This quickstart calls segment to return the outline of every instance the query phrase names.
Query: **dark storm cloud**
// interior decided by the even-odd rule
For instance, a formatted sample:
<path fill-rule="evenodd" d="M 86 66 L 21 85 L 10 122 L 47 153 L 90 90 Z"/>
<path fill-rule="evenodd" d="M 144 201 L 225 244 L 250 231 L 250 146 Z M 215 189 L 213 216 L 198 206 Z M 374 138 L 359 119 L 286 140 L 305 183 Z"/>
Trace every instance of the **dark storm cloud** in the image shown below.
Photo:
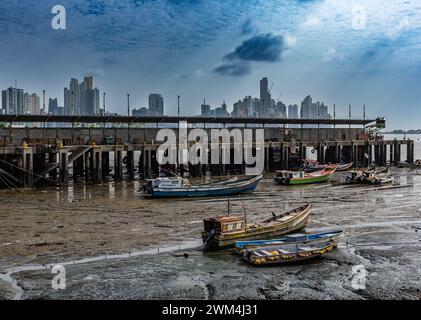
<path fill-rule="evenodd" d="M 242 62 L 231 62 L 233 63 L 229 63 L 223 64 L 214 69 L 213 72 L 220 75 L 231 76 L 244 76 L 249 74 L 251 70 L 249 64 Z"/>
<path fill-rule="evenodd" d="M 273 62 L 280 61 L 282 53 L 284 49 L 284 44 L 283 37 L 279 35 L 275 35 L 268 33 L 254 36 L 246 40 L 240 45 L 232 52 L 223 57 L 224 59 L 229 60 L 260 61 Z"/>
<path fill-rule="evenodd" d="M 256 29 L 253 23 L 252 19 L 249 18 L 242 24 L 241 29 L 241 34 L 245 35 L 250 34 L 256 32 Z"/>

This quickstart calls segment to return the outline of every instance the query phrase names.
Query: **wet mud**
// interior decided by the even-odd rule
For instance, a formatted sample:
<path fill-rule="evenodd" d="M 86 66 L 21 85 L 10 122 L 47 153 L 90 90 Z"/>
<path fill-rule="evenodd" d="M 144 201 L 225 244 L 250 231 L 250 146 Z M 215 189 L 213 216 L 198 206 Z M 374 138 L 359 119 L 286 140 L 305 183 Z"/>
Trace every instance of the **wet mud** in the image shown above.
<path fill-rule="evenodd" d="M 6 299 L 18 298 L 27 299 L 421 299 L 421 176 L 419 172 L 395 168 L 396 185 L 380 187 L 368 186 L 343 186 L 343 174 L 336 174 L 332 183 L 304 186 L 277 186 L 272 183 L 270 175 L 263 180 L 255 194 L 226 198 L 175 199 L 165 200 L 146 199 L 138 191 L 139 183 L 104 184 L 99 186 L 76 186 L 63 189 L 0 191 L 0 297 Z M 232 251 L 203 254 L 200 250 L 200 233 L 203 227 L 202 220 L 208 216 L 226 214 L 228 198 L 231 204 L 231 212 L 242 212 L 241 206 L 245 203 L 248 221 L 257 221 L 271 216 L 273 212 L 279 212 L 308 203 L 314 204 L 306 231 L 341 228 L 345 230 L 346 236 L 339 248 L 317 259 L 301 264 L 259 267 L 246 264 Z M 64 263 L 66 271 L 66 290 L 53 290 L 51 283 L 53 276 L 51 266 Z"/>

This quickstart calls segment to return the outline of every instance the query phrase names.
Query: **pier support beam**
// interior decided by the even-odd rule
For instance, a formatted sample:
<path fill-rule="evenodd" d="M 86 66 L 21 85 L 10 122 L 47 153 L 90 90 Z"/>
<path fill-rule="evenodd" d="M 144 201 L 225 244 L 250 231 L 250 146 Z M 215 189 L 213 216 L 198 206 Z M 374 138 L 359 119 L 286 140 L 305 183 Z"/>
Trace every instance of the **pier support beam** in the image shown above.
<path fill-rule="evenodd" d="M 135 178 L 135 166 L 134 155 L 134 151 L 128 151 L 127 154 L 127 170 L 129 175 L 129 179 L 132 180 L 136 179 Z"/>
<path fill-rule="evenodd" d="M 33 186 L 33 182 L 34 178 L 33 174 L 34 166 L 34 158 L 33 149 L 31 148 L 25 148 L 23 154 L 23 168 L 25 171 L 23 175 L 23 181 L 24 187 L 28 187 L 32 188 Z"/>
<path fill-rule="evenodd" d="M 85 183 L 89 183 L 90 181 L 91 173 L 90 158 L 90 154 L 89 152 L 85 152 L 83 156 L 84 166 L 84 171 Z"/>
<path fill-rule="evenodd" d="M 57 153 L 55 152 L 50 152 L 48 155 L 48 160 L 50 165 L 57 164 Z M 57 169 L 55 169 L 49 172 L 49 178 L 57 182 L 57 175 L 58 177 Z"/>
<path fill-rule="evenodd" d="M 102 183 L 103 179 L 102 170 L 102 149 L 100 148 L 93 148 L 94 154 L 94 183 Z"/>
<path fill-rule="evenodd" d="M 102 161 L 102 180 L 105 180 L 108 175 L 109 177 L 110 171 L 110 162 L 109 164 L 110 159 L 109 152 L 102 152 L 102 157 L 101 155 Z"/>
<path fill-rule="evenodd" d="M 283 164 L 284 170 L 289 170 L 289 147 L 285 145 L 283 147 Z"/>
<path fill-rule="evenodd" d="M 68 152 L 69 151 L 61 149 L 59 155 L 59 166 L 60 178 L 60 182 L 66 184 L 68 183 L 69 174 L 68 161 Z"/>
<path fill-rule="evenodd" d="M 412 164 L 414 161 L 414 144 L 412 143 L 408 143 L 407 146 L 407 158 L 406 162 L 410 164 Z"/>
<path fill-rule="evenodd" d="M 391 145 L 389 145 L 389 163 L 392 164 L 394 163 L 394 152 L 393 148 L 394 150 L 393 146 L 394 147 L 391 143 Z"/>
<path fill-rule="evenodd" d="M 114 151 L 114 179 L 117 181 L 121 181 L 123 178 L 123 162 L 122 164 L 123 157 L 122 159 L 123 148 L 117 147 L 116 147 Z"/>

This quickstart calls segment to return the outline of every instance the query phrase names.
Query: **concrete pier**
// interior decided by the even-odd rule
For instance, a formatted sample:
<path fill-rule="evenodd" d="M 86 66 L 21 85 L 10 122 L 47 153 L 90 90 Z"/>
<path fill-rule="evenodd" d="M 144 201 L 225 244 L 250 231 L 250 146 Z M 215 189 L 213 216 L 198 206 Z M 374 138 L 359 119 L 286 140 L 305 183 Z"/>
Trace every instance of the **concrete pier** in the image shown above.
<path fill-rule="evenodd" d="M 178 172 L 181 176 L 235 175 L 245 173 L 246 164 L 214 165 L 210 164 L 186 165 L 179 164 L 161 168 L 157 161 L 157 150 L 161 143 L 156 141 L 158 127 L 138 128 L 133 125 L 130 129 L 114 127 L 34 128 L 12 128 L 0 129 L 0 139 L 3 143 L 0 147 L 0 187 L 31 187 L 54 183 L 64 185 L 72 178 L 75 182 L 100 183 L 111 178 L 116 181 L 141 179 L 155 177 L 165 168 Z M 309 153 L 314 154 L 320 164 L 346 162 L 354 162 L 355 167 L 363 167 L 374 161 L 379 165 L 385 165 L 388 157 L 391 164 L 397 164 L 402 160 L 412 164 L 414 160 L 414 140 L 385 140 L 380 137 L 369 139 L 363 128 L 335 127 L 307 128 L 303 126 L 296 128 L 287 128 L 281 125 L 269 125 L 269 120 L 253 119 L 254 123 L 264 122 L 265 158 L 264 168 L 266 172 L 297 169 Z M 239 124 L 229 127 L 229 122 L 223 125 L 229 128 L 249 129 L 248 125 Z M 401 159 L 401 148 L 406 145 L 406 159 Z M 211 123 L 206 123 L 205 127 L 209 137 L 212 129 Z M 233 163 L 235 151 L 231 145 L 231 163 Z M 346 124 L 346 120 L 338 120 L 342 124 Z M 178 129 L 174 128 L 175 132 L 178 138 Z M 195 142 L 189 142 L 190 146 Z"/>

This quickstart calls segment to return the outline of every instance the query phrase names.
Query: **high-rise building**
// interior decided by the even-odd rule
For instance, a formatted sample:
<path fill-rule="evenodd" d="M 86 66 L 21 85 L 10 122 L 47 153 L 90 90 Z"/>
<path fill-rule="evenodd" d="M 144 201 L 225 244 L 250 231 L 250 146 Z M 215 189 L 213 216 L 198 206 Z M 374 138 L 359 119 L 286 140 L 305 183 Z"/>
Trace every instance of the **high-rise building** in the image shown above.
<path fill-rule="evenodd" d="M 41 113 L 40 102 L 40 98 L 37 94 L 33 93 L 34 94 L 30 95 L 30 113 L 33 114 L 39 114 Z"/>
<path fill-rule="evenodd" d="M 282 118 L 286 118 L 287 117 L 287 113 L 286 106 L 283 102 L 279 101 L 276 104 L 273 116 Z"/>
<path fill-rule="evenodd" d="M 32 104 L 31 97 L 29 93 L 25 92 L 23 98 L 23 113 L 26 114 L 31 114 L 32 112 Z"/>
<path fill-rule="evenodd" d="M 319 102 L 315 103 L 312 102 L 312 98 L 309 94 L 303 101 L 301 105 L 301 118 L 304 119 L 317 119 L 318 117 Z"/>
<path fill-rule="evenodd" d="M 163 116 L 164 114 L 164 102 L 163 97 L 159 94 L 150 94 L 149 97 L 149 109 L 152 116 Z"/>
<path fill-rule="evenodd" d="M 11 87 L 7 89 L 2 91 L 2 110 L 3 108 L 5 114 L 22 114 L 26 113 L 25 111 L 24 90 Z"/>
<path fill-rule="evenodd" d="M 201 106 L 201 116 L 207 117 L 211 116 L 211 106 L 205 103 L 204 102 Z"/>
<path fill-rule="evenodd" d="M 288 119 L 299 119 L 299 108 L 297 104 L 293 104 L 295 105 L 289 105 L 288 108 Z M 296 128 L 299 126 L 295 124 L 291 124 L 293 125 L 288 125 L 289 128 Z"/>
<path fill-rule="evenodd" d="M 132 112 L 132 116 L 137 117 L 141 117 L 150 116 L 150 113 L 148 108 L 142 107 L 138 109 L 133 109 Z"/>
<path fill-rule="evenodd" d="M 58 99 L 57 98 L 53 99 L 51 98 L 49 99 L 48 108 L 48 113 L 54 115 L 58 115 L 59 113 Z"/>
<path fill-rule="evenodd" d="M 72 78 L 71 80 L 68 88 L 64 88 L 64 113 L 67 115 L 78 115 L 82 114 L 81 109 L 81 102 L 84 101 L 84 97 L 82 101 L 81 96 L 81 92 L 79 83 L 77 79 Z"/>
<path fill-rule="evenodd" d="M 94 87 L 94 81 L 92 76 L 85 76 L 83 82 L 79 83 L 77 79 L 72 78 L 69 87 L 64 89 L 64 111 L 66 115 L 94 115 L 99 113 L 100 103 L 99 92 L 98 88 Z"/>
<path fill-rule="evenodd" d="M 263 117 L 267 115 L 272 102 L 271 95 L 269 91 L 268 84 L 268 78 L 266 77 L 260 81 L 260 101 L 261 101 L 259 113 L 259 117 Z"/>

